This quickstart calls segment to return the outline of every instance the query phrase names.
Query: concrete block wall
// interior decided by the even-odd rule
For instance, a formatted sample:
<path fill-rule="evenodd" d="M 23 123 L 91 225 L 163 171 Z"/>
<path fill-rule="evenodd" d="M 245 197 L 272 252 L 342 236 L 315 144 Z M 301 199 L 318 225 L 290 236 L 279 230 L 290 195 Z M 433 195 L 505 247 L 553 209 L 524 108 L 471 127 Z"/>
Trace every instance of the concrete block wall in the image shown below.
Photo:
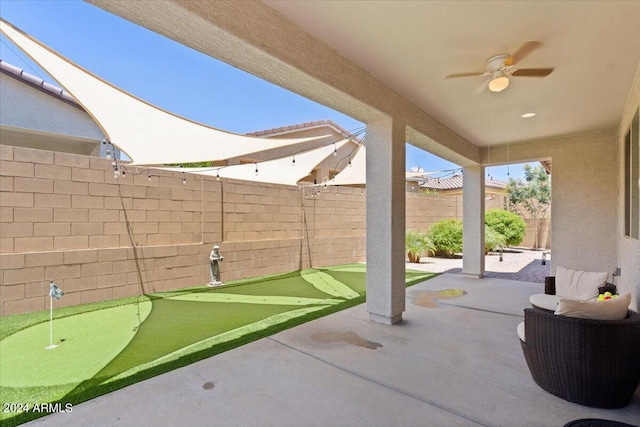
<path fill-rule="evenodd" d="M 214 244 L 219 244 L 224 257 L 223 281 L 304 268 L 365 260 L 364 197 L 359 189 L 341 189 L 339 195 L 326 192 L 313 197 L 296 188 L 194 176 L 153 170 L 149 179 L 146 169 L 129 167 L 126 174 L 115 179 L 110 160 L 88 156 L 0 145 L 0 315 L 41 310 L 47 307 L 48 280 L 53 280 L 67 293 L 56 306 L 66 306 L 203 284 L 209 280 L 208 254 Z M 343 204 L 331 207 L 334 197 L 340 197 Z"/>
<path fill-rule="evenodd" d="M 220 245 L 223 257 L 222 279 L 226 281 L 305 268 L 364 261 L 366 256 L 365 189 L 327 187 L 314 190 L 196 176 L 157 170 L 148 171 L 142 168 L 129 167 L 125 175 L 114 178 L 111 161 L 89 156 L 0 145 L 0 315 L 47 309 L 48 280 L 54 280 L 67 294 L 56 306 L 66 306 L 203 284 L 209 281 L 208 255 L 214 244 Z M 426 230 L 436 220 L 461 216 L 461 201 L 454 197 L 408 193 L 407 198 L 407 228 Z"/>

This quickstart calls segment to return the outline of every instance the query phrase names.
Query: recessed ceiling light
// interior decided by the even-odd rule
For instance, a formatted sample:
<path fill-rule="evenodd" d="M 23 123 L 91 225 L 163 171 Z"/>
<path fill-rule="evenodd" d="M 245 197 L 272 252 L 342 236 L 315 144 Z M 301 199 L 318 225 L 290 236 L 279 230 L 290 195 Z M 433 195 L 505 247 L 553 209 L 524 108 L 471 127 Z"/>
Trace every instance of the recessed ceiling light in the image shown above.
<path fill-rule="evenodd" d="M 528 113 L 522 114 L 521 117 L 524 118 L 530 118 L 536 116 L 536 113 L 530 112 Z"/>

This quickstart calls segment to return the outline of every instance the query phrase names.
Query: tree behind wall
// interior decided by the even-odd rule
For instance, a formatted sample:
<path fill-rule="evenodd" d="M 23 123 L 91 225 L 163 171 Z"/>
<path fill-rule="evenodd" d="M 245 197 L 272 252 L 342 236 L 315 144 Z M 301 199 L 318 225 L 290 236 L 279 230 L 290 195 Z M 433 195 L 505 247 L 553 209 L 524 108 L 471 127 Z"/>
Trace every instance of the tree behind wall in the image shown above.
<path fill-rule="evenodd" d="M 529 164 L 523 165 L 524 176 L 524 180 L 510 178 L 506 189 L 509 196 L 509 206 L 510 210 L 523 216 L 526 211 L 533 220 L 535 225 L 534 248 L 539 248 L 538 233 L 538 218 L 543 218 L 547 212 L 551 199 L 550 178 L 542 166 L 531 167 Z"/>

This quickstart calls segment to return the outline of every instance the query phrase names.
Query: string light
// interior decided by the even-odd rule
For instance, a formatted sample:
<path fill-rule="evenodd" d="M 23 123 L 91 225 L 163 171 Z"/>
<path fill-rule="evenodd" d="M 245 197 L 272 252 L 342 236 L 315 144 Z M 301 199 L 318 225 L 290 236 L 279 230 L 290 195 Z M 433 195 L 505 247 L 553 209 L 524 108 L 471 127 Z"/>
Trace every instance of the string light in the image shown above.
<path fill-rule="evenodd" d="M 333 156 L 337 156 L 337 147 L 335 143 L 334 144 L 334 149 Z"/>
<path fill-rule="evenodd" d="M 255 170 L 255 174 L 257 177 L 259 173 L 258 169 L 258 165 L 256 162 L 255 166 L 256 166 Z"/>
<path fill-rule="evenodd" d="M 151 181 L 151 174 L 152 173 L 148 172 L 148 181 Z"/>
<path fill-rule="evenodd" d="M 107 159 L 111 159 L 112 158 L 111 153 L 111 152 L 108 148 L 106 151 L 106 157 Z"/>
<path fill-rule="evenodd" d="M 219 181 L 220 181 L 219 168 L 216 172 L 216 180 Z"/>
<path fill-rule="evenodd" d="M 296 163 L 295 158 L 295 153 L 292 158 L 292 166 L 295 166 Z"/>
<path fill-rule="evenodd" d="M 349 157 L 348 166 L 351 167 L 352 167 L 352 164 L 350 156 Z"/>
<path fill-rule="evenodd" d="M 182 183 L 183 185 L 186 184 L 186 175 L 183 171 L 183 176 Z"/>

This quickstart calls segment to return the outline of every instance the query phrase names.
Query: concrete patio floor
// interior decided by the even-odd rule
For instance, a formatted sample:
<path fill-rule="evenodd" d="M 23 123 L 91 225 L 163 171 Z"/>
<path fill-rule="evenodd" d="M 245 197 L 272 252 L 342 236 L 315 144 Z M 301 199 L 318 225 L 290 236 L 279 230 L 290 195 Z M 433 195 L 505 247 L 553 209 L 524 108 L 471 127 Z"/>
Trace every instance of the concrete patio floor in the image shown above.
<path fill-rule="evenodd" d="M 542 284 L 492 278 L 470 279 L 458 274 L 444 274 L 407 289 L 406 311 L 400 324 L 387 326 L 370 321 L 364 304 L 317 320 L 75 406 L 72 412 L 51 415 L 27 424 L 54 426 L 203 426 L 207 425 L 240 426 L 560 426 L 578 418 L 600 418 L 638 424 L 640 417 L 640 389 L 635 395 L 630 405 L 620 410 L 603 410 L 576 405 L 546 393 L 532 381 L 515 333 L 530 295 L 542 291 Z M 466 290 L 467 294 L 453 299 L 442 300 L 439 309 L 418 305 L 427 292 L 449 288 Z"/>

